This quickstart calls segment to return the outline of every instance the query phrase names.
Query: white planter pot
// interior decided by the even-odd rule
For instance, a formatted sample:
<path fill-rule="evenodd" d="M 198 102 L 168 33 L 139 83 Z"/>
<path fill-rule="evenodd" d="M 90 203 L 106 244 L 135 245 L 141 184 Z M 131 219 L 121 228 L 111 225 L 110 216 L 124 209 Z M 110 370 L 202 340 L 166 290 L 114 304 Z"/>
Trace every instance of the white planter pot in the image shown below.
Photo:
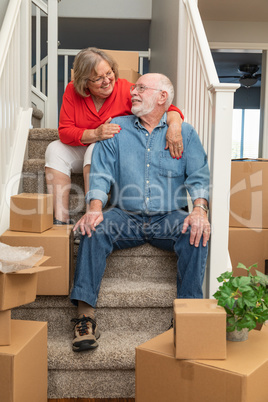
<path fill-rule="evenodd" d="M 244 341 L 248 339 L 248 328 L 244 328 L 240 331 L 236 330 L 231 332 L 227 332 L 226 334 L 226 338 L 228 341 L 239 342 Z"/>

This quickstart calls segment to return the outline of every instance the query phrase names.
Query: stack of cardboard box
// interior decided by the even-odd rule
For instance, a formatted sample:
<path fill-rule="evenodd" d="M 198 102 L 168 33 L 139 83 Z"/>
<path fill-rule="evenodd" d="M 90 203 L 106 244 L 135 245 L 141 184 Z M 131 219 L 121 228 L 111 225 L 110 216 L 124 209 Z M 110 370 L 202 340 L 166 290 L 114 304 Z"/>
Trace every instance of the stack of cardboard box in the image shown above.
<path fill-rule="evenodd" d="M 139 53 L 134 51 L 124 51 L 106 50 L 107 49 L 103 50 L 111 57 L 116 61 L 119 67 L 119 78 L 125 79 L 132 83 L 136 82 L 140 76 L 139 72 L 138 74 L 139 68 Z M 71 70 L 71 80 L 73 80 L 73 70 Z"/>
<path fill-rule="evenodd" d="M 244 159 L 242 160 L 232 160 L 230 199 L 229 244 L 229 251 L 231 260 L 235 275 L 246 275 L 245 271 L 241 269 L 236 269 L 238 262 L 242 263 L 248 267 L 255 263 L 258 263 L 258 270 L 265 273 L 265 261 L 268 260 L 268 160 L 259 159 L 253 160 Z"/>
<path fill-rule="evenodd" d="M 16 272 L 4 273 L 0 272 L 0 402 L 47 402 L 47 323 L 43 322 L 16 320 L 11 320 L 11 309 L 33 302 L 38 294 L 61 294 L 69 291 L 69 246 L 71 227 L 53 229 L 53 213 L 52 196 L 44 194 L 22 194 L 11 197 L 10 224 L 10 229 L 1 236 L 0 241 L 11 246 L 18 246 L 43 247 L 45 255 L 33 266 L 28 266 Z M 54 266 L 45 266 L 50 255 L 52 256 L 49 263 Z"/>
<path fill-rule="evenodd" d="M 49 271 L 55 271 L 60 267 L 42 266 L 50 258 L 45 256 L 32 267 L 27 268 L 11 273 L 4 273 L 0 272 L 0 402 L 47 402 L 47 323 L 17 320 L 11 320 L 11 309 L 33 302 L 36 298 L 37 286 L 37 280 L 39 273 L 46 273 Z"/>
<path fill-rule="evenodd" d="M 61 268 L 57 270 L 47 271 L 39 274 L 37 288 L 37 295 L 68 295 L 70 290 L 71 283 L 73 275 L 73 238 L 72 225 L 53 226 L 53 204 L 52 195 L 46 194 L 22 193 L 11 198 L 10 223 L 10 229 L 3 233 L 0 237 L 0 241 L 11 246 L 16 246 L 43 247 L 45 255 L 50 256 L 50 264 Z"/>
<path fill-rule="evenodd" d="M 261 331 L 251 331 L 248 340 L 244 342 L 226 342 L 226 314 L 224 309 L 216 305 L 216 300 L 196 300 L 181 299 L 174 301 L 174 328 L 152 339 L 136 348 L 136 402 L 268 402 L 268 389 L 266 385 L 266 379 L 268 371 L 268 332 L 265 328 Z"/>

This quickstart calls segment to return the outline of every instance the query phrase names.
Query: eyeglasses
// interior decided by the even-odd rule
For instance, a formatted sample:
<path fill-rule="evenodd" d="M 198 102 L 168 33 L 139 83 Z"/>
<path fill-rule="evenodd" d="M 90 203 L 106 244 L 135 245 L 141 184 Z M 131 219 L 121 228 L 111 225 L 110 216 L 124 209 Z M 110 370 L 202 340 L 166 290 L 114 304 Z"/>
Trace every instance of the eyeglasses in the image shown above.
<path fill-rule="evenodd" d="M 91 80 L 93 79 L 87 79 L 90 81 L 94 83 L 102 83 L 107 77 L 108 79 L 112 78 L 112 77 L 114 73 L 112 69 L 110 70 L 104 75 L 96 78 L 97 79 Z"/>
<path fill-rule="evenodd" d="M 150 89 L 158 91 L 163 91 L 160 89 L 158 89 L 150 87 L 140 84 L 134 84 L 136 85 L 131 85 L 130 90 L 130 92 L 132 92 L 136 89 L 138 93 L 143 93 L 145 90 Z"/>

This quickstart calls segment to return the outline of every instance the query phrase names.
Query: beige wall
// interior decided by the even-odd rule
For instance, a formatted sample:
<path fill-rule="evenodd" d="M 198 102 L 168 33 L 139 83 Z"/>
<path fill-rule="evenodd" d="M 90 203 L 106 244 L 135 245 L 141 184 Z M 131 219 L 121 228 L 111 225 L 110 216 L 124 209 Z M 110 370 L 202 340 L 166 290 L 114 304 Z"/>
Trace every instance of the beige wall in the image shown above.
<path fill-rule="evenodd" d="M 221 42 L 228 43 L 263 44 L 268 43 L 268 22 L 246 22 L 236 21 L 238 22 L 230 21 L 203 21 L 205 29 L 208 39 L 210 43 Z"/>
<path fill-rule="evenodd" d="M 223 0 L 198 0 L 198 5 L 203 21 L 247 21 L 264 22 L 268 22 L 268 4 L 267 0 Z"/>
<path fill-rule="evenodd" d="M 178 48 L 178 31 L 179 9 L 179 4 L 178 0 L 153 0 L 152 7 L 152 17 L 150 33 L 150 47 L 152 51 L 150 65 L 150 72 L 158 72 L 167 75 L 171 80 L 176 90 L 177 84 L 177 70 L 178 62 L 177 64 Z"/>

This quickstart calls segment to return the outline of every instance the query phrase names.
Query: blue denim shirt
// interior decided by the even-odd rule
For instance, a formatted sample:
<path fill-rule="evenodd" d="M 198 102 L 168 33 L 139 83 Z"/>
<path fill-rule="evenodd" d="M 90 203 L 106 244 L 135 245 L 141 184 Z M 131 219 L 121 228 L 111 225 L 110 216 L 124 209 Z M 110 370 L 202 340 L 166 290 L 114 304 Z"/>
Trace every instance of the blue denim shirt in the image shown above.
<path fill-rule="evenodd" d="M 165 150 L 167 126 L 166 112 L 151 134 L 141 125 L 139 118 L 133 115 L 114 118 L 112 122 L 120 125 L 122 130 L 112 138 L 96 143 L 93 151 L 90 175 L 90 189 L 86 196 L 86 203 L 93 199 L 101 200 L 104 206 L 107 201 L 107 195 L 111 189 L 111 200 L 113 205 L 125 210 L 143 213 L 159 213 L 177 210 L 187 205 L 187 189 L 193 201 L 198 198 L 209 199 L 209 172 L 207 158 L 198 136 L 193 127 L 186 123 L 182 123 L 182 133 L 184 148 L 183 157 L 178 160 L 171 157 L 169 150 Z"/>

